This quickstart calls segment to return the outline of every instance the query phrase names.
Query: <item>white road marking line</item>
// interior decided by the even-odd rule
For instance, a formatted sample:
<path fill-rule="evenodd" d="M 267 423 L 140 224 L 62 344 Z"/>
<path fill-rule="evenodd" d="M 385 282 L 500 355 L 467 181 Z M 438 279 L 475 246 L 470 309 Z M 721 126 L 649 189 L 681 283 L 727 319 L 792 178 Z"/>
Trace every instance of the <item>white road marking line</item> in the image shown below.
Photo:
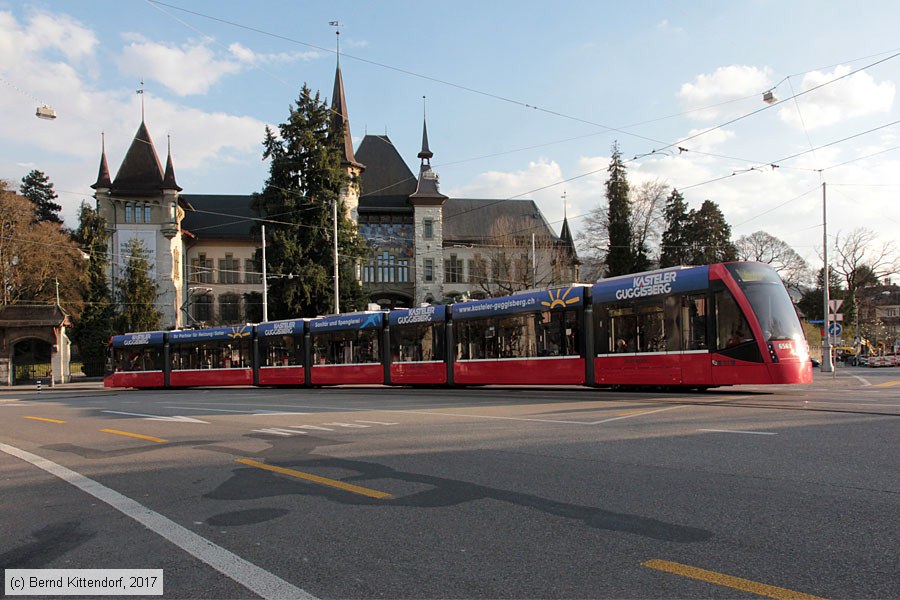
<path fill-rule="evenodd" d="M 252 592 L 264 598 L 300 598 L 306 600 L 315 600 L 315 597 L 290 583 L 197 534 L 130 498 L 87 477 L 44 458 L 12 446 L 0 443 L 0 451 L 20 459 L 68 483 L 114 508 L 246 588 Z"/>
<path fill-rule="evenodd" d="M 190 417 L 182 416 L 166 416 L 136 413 L 124 412 L 120 411 L 104 410 L 103 413 L 117 414 L 129 416 L 135 416 L 144 418 L 148 420 L 154 420 L 170 422 L 177 422 L 194 423 L 209 424 L 208 422 Z"/>
<path fill-rule="evenodd" d="M 354 423 L 332 422 L 327 423 L 323 423 L 323 425 L 332 425 L 340 427 L 351 428 L 369 428 L 371 425 L 363 425 Z"/>
<path fill-rule="evenodd" d="M 849 375 L 859 380 L 866 386 L 871 386 L 872 384 L 866 379 L 860 376 L 854 375 Z"/>
<path fill-rule="evenodd" d="M 740 434 L 767 435 L 777 435 L 777 433 L 771 432 L 746 431 L 734 430 L 708 429 L 699 429 L 696 431 L 707 432 L 729 433 Z"/>
<path fill-rule="evenodd" d="M 394 422 L 381 422 L 362 420 L 356 420 L 356 422 L 361 423 L 365 423 L 372 424 L 389 426 L 392 425 L 396 425 L 400 423 Z"/>
<path fill-rule="evenodd" d="M 323 431 L 334 431 L 334 429 L 313 425 L 292 425 L 291 428 L 304 429 L 316 430 Z"/>
<path fill-rule="evenodd" d="M 210 412 L 224 412 L 231 413 L 250 414 L 254 411 L 242 410 L 218 409 L 212 408 L 198 408 L 192 407 L 170 406 L 165 406 L 165 408 L 175 409 L 180 410 L 187 410 L 203 412 L 209 411 Z"/>
<path fill-rule="evenodd" d="M 276 411 L 260 410 L 256 410 L 252 412 L 252 416 L 263 416 L 286 415 L 307 415 L 310 413 L 302 412 L 286 412 Z"/>
<path fill-rule="evenodd" d="M 277 428 L 268 428 L 264 429 L 253 430 L 253 432 L 284 436 L 301 435 L 306 435 L 306 431 L 295 431 L 287 429 Z"/>

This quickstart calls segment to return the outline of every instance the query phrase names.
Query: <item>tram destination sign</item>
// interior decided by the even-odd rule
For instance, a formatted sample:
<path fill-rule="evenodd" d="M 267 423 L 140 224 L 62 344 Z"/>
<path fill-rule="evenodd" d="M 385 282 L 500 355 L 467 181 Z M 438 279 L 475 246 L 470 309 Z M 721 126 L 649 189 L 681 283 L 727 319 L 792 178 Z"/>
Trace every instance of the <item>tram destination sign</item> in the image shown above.
<path fill-rule="evenodd" d="M 436 306 L 427 306 L 415 308 L 394 310 L 389 313 L 389 325 L 392 326 L 422 323 L 442 322 L 446 320 L 446 306 L 442 305 Z"/>
<path fill-rule="evenodd" d="M 113 336 L 112 343 L 112 347 L 126 347 L 148 345 L 162 345 L 164 340 L 164 332 L 142 332 L 129 334 Z"/>
<path fill-rule="evenodd" d="M 706 289 L 709 284 L 709 266 L 704 266 L 675 269 L 638 274 L 601 281 L 593 285 L 593 303 L 599 303 L 633 300 L 648 297 L 665 295 Z"/>
<path fill-rule="evenodd" d="M 304 321 L 301 319 L 295 319 L 293 320 L 268 322 L 257 325 L 256 330 L 259 336 L 265 337 L 269 336 L 290 335 L 304 334 Z"/>

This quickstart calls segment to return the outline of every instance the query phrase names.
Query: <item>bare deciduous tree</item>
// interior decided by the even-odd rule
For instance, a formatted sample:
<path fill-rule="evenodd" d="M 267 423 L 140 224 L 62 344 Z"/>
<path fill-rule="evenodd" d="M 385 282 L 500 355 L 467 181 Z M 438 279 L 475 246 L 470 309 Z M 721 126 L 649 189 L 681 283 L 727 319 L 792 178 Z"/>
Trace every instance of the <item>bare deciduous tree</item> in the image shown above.
<path fill-rule="evenodd" d="M 857 228 L 844 236 L 840 231 L 835 237 L 835 252 L 833 265 L 834 271 L 846 282 L 848 306 L 845 300 L 844 313 L 856 314 L 856 292 L 861 287 L 875 283 L 884 278 L 900 272 L 900 258 L 892 240 L 878 245 L 876 233 L 866 228 Z"/>
<path fill-rule="evenodd" d="M 660 252 L 660 240 L 665 224 L 665 202 L 670 189 L 668 185 L 657 179 L 643 182 L 630 189 L 629 194 L 631 208 L 630 217 L 632 236 L 632 247 L 637 248 L 646 248 L 649 256 L 654 262 L 658 261 Z M 603 263 L 609 246 L 609 227 L 608 202 L 604 201 L 593 208 L 585 221 L 584 226 L 578 234 L 579 254 L 584 257 L 585 266 Z M 587 268 L 584 275 L 594 279 L 598 278 L 603 274 Z"/>
<path fill-rule="evenodd" d="M 790 245 L 776 237 L 764 231 L 758 231 L 748 235 L 742 236 L 735 241 L 739 260 L 755 261 L 769 264 L 777 271 L 784 282 L 790 288 L 799 289 L 812 283 L 813 275 L 807 263 Z"/>
<path fill-rule="evenodd" d="M 66 309 L 75 317 L 80 311 L 87 278 L 80 249 L 56 223 L 36 222 L 34 205 L 26 198 L 10 191 L 0 191 L 0 285 L 4 303 L 38 302 L 55 302 L 57 280 L 61 299 Z"/>

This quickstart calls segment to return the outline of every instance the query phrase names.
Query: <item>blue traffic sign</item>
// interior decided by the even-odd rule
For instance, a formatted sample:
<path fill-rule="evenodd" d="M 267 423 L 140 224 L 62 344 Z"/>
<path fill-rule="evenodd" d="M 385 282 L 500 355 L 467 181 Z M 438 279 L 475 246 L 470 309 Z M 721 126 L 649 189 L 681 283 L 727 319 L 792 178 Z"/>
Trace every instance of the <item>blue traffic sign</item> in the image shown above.
<path fill-rule="evenodd" d="M 840 323 L 833 322 L 829 324 L 828 331 L 831 336 L 840 336 L 842 332 L 842 327 Z"/>

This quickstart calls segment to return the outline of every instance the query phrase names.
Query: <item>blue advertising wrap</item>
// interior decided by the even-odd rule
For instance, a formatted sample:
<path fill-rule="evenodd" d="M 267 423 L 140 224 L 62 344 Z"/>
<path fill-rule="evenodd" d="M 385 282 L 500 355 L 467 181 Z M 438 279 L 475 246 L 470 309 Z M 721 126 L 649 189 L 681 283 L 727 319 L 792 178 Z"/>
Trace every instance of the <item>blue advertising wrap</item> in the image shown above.
<path fill-rule="evenodd" d="M 164 341 L 164 336 L 163 332 L 145 332 L 141 333 L 136 333 L 112 336 L 112 346 L 117 348 L 134 346 L 149 345 L 162 345 Z"/>
<path fill-rule="evenodd" d="M 249 339 L 252 334 L 252 326 L 248 325 L 243 325 L 239 326 L 225 327 L 197 330 L 172 331 L 168 335 L 169 343 L 178 343 L 237 340 L 243 338 Z"/>
<path fill-rule="evenodd" d="M 699 266 L 698 267 L 678 268 L 616 278 L 596 283 L 592 290 L 592 302 L 596 304 L 637 299 L 706 289 L 709 285 L 709 266 Z"/>
<path fill-rule="evenodd" d="M 571 307 L 579 307 L 583 305 L 584 299 L 584 287 L 557 288 L 538 292 L 525 293 L 499 298 L 471 301 L 452 305 L 451 312 L 454 319 L 464 319 L 515 313 L 559 310 Z"/>
<path fill-rule="evenodd" d="M 351 314 L 320 318 L 309 321 L 309 328 L 312 333 L 328 331 L 335 331 L 355 329 L 366 329 L 377 328 L 379 329 L 383 327 L 383 313 L 379 312 L 377 313 L 369 313 Z"/>
<path fill-rule="evenodd" d="M 394 310 L 389 313 L 389 325 L 393 326 L 420 323 L 442 322 L 446 320 L 446 306 L 442 305 L 438 306 L 429 306 L 407 309 L 402 309 Z"/>
<path fill-rule="evenodd" d="M 289 320 L 263 323 L 256 326 L 257 335 L 261 337 L 285 335 L 303 335 L 305 328 L 304 326 L 305 322 L 301 319 Z"/>

